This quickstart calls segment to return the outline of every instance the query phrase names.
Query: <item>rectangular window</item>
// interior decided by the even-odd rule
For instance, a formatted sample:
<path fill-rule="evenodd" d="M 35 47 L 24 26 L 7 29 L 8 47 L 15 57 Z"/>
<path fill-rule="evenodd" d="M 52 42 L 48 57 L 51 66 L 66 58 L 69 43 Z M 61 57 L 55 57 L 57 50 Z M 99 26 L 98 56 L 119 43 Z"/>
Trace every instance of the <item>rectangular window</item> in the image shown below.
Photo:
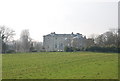
<path fill-rule="evenodd" d="M 57 44 L 55 44 L 55 48 L 57 48 Z"/>
<path fill-rule="evenodd" d="M 61 44 L 61 48 L 63 46 L 62 42 Z"/>

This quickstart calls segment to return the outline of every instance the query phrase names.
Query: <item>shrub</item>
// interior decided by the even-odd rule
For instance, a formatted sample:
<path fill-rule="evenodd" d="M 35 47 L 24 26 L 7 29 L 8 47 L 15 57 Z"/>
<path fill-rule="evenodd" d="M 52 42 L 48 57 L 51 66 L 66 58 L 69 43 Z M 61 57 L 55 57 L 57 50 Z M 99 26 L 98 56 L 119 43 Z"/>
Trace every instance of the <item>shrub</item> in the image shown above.
<path fill-rule="evenodd" d="M 95 46 L 91 46 L 91 47 L 86 48 L 86 52 L 87 51 L 100 52 L 119 52 L 120 48 L 114 46 L 108 47 Z"/>

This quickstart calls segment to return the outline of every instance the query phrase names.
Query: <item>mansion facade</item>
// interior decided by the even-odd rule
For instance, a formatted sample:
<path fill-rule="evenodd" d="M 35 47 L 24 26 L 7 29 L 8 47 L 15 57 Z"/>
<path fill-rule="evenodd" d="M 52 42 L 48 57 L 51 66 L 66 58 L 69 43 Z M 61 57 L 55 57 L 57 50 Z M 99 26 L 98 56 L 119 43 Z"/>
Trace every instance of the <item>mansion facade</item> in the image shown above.
<path fill-rule="evenodd" d="M 82 36 L 84 35 L 78 33 L 74 34 L 73 35 L 73 31 L 71 34 L 56 34 L 54 31 L 53 33 L 46 35 L 43 36 L 43 46 L 46 52 L 47 51 L 64 51 L 65 46 L 72 47 L 80 48 L 84 48 L 94 43 L 95 42 L 90 39 L 86 39 L 86 36 Z M 89 41 L 89 45 L 88 43 Z"/>

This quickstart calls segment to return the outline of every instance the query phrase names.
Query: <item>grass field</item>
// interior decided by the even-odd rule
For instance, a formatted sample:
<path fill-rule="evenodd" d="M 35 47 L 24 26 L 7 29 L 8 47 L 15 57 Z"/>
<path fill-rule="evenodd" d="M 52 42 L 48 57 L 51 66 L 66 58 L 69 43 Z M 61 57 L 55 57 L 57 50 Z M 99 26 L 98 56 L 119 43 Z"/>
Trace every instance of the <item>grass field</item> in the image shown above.
<path fill-rule="evenodd" d="M 1 81 L 2 77 L 2 54 L 0 54 L 0 81 Z"/>
<path fill-rule="evenodd" d="M 118 79 L 118 54 L 116 53 L 102 53 L 84 52 L 43 52 L 39 53 L 30 53 L 12 54 L 3 54 L 2 57 L 2 72 L 3 70 L 2 77 L 4 79 Z"/>

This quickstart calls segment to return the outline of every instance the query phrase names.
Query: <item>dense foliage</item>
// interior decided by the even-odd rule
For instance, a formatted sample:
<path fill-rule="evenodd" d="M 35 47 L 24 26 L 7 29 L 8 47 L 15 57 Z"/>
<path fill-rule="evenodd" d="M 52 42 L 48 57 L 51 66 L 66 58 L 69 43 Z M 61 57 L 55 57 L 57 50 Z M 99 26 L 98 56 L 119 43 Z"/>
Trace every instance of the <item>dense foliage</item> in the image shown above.
<path fill-rule="evenodd" d="M 114 47 L 115 46 L 108 47 L 104 47 L 96 46 L 92 46 L 87 48 L 86 47 L 86 51 L 101 52 L 116 52 L 116 53 L 120 52 L 120 50 L 119 52 L 120 48 Z"/>

